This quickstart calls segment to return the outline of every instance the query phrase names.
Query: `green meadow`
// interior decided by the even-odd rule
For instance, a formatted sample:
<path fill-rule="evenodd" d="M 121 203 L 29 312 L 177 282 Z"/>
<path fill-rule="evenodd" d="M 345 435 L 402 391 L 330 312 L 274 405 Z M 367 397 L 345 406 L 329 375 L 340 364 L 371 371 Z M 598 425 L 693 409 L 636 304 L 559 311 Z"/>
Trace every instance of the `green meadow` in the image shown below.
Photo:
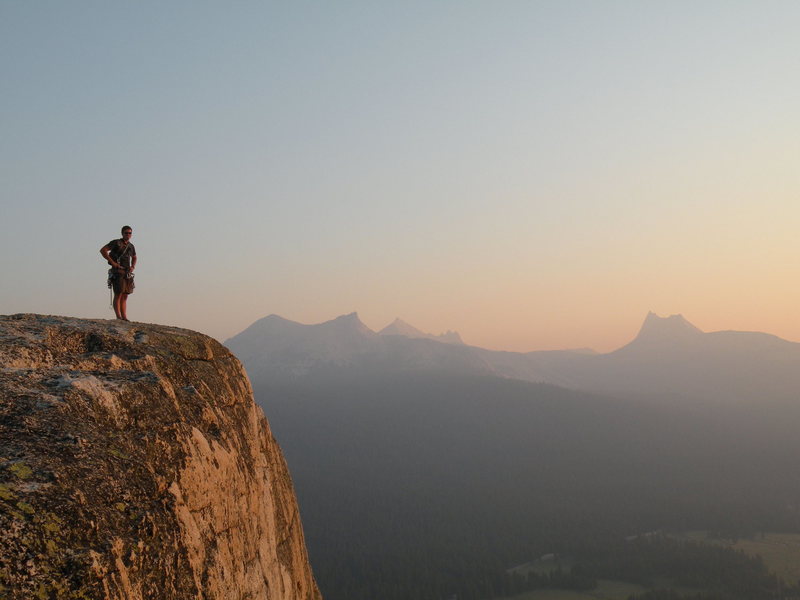
<path fill-rule="evenodd" d="M 631 595 L 640 594 L 648 590 L 642 586 L 619 581 L 599 580 L 596 589 L 582 592 L 569 590 L 538 590 L 511 597 L 511 600 L 626 600 Z"/>
<path fill-rule="evenodd" d="M 800 584 L 800 533 L 759 533 L 751 538 L 741 539 L 733 539 L 715 536 L 706 531 L 688 531 L 668 536 L 676 539 L 719 546 L 742 552 L 750 556 L 759 556 L 770 571 L 791 585 Z M 650 588 L 628 582 L 600 579 L 597 583 L 597 587 L 591 590 L 581 591 L 562 589 L 541 589 L 509 597 L 505 600 L 625 600 L 632 596 L 656 589 L 672 589 L 684 593 L 696 593 L 702 590 L 685 588 L 668 579 L 655 580 Z M 532 572 L 539 574 L 546 574 L 560 567 L 568 573 L 573 562 L 567 558 L 558 560 L 536 561 L 515 567 L 510 571 L 523 575 Z"/>
<path fill-rule="evenodd" d="M 715 537 L 704 531 L 693 531 L 675 535 L 674 537 L 712 544 L 720 545 L 742 551 L 751 556 L 760 556 L 770 571 L 776 574 L 787 583 L 794 584 L 800 582 L 800 534 L 794 533 L 771 533 L 757 534 L 751 539 L 743 539 L 733 540 Z"/>

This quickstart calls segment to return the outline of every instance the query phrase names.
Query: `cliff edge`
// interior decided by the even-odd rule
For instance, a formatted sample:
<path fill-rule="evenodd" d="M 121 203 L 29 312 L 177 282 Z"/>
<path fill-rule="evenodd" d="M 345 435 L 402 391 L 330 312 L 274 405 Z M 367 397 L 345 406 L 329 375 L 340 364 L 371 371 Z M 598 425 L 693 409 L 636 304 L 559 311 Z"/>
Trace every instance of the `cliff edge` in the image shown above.
<path fill-rule="evenodd" d="M 320 599 L 309 564 L 293 487 L 283 456 L 260 409 L 254 403 L 250 384 L 239 361 L 219 343 L 196 332 L 157 325 L 24 314 L 0 317 L 0 599 L 60 598 L 125 600 L 178 599 Z"/>

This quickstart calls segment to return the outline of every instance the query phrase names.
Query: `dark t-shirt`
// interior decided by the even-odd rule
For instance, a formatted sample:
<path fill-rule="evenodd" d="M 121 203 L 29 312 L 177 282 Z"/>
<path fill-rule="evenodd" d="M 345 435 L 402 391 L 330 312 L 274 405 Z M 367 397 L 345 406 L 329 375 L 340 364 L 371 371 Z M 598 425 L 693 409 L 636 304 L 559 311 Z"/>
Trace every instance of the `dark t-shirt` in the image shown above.
<path fill-rule="evenodd" d="M 110 241 L 107 245 L 110 248 L 109 255 L 114 261 L 125 267 L 130 267 L 132 257 L 136 256 L 135 246 L 130 242 L 127 243 L 127 250 L 121 238 Z"/>

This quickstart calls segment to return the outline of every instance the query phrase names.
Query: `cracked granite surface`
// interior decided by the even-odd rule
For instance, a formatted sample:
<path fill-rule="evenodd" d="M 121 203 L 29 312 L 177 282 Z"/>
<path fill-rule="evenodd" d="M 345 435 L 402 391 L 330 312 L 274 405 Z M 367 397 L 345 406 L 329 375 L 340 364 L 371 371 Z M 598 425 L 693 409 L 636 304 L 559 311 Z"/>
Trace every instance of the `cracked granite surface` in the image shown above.
<path fill-rule="evenodd" d="M 215 340 L 192 331 L 156 325 L 25 314 L 0 317 L 0 598 L 215 599 L 319 599 L 320 595 L 309 566 L 292 483 L 282 455 L 259 408 L 254 404 L 250 384 L 239 361 Z"/>

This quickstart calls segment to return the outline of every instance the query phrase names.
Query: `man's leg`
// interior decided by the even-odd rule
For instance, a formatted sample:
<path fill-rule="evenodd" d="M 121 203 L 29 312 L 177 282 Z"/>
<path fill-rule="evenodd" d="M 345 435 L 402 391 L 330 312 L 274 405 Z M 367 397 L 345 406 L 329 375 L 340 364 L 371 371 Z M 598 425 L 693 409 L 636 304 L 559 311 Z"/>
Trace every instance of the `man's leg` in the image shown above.
<path fill-rule="evenodd" d="M 120 314 L 122 319 L 127 321 L 126 307 L 127 303 L 128 293 L 121 293 L 120 296 Z"/>
<path fill-rule="evenodd" d="M 113 305 L 117 320 L 118 319 L 122 319 L 121 305 L 123 294 L 118 293 L 115 289 L 113 301 Z"/>

